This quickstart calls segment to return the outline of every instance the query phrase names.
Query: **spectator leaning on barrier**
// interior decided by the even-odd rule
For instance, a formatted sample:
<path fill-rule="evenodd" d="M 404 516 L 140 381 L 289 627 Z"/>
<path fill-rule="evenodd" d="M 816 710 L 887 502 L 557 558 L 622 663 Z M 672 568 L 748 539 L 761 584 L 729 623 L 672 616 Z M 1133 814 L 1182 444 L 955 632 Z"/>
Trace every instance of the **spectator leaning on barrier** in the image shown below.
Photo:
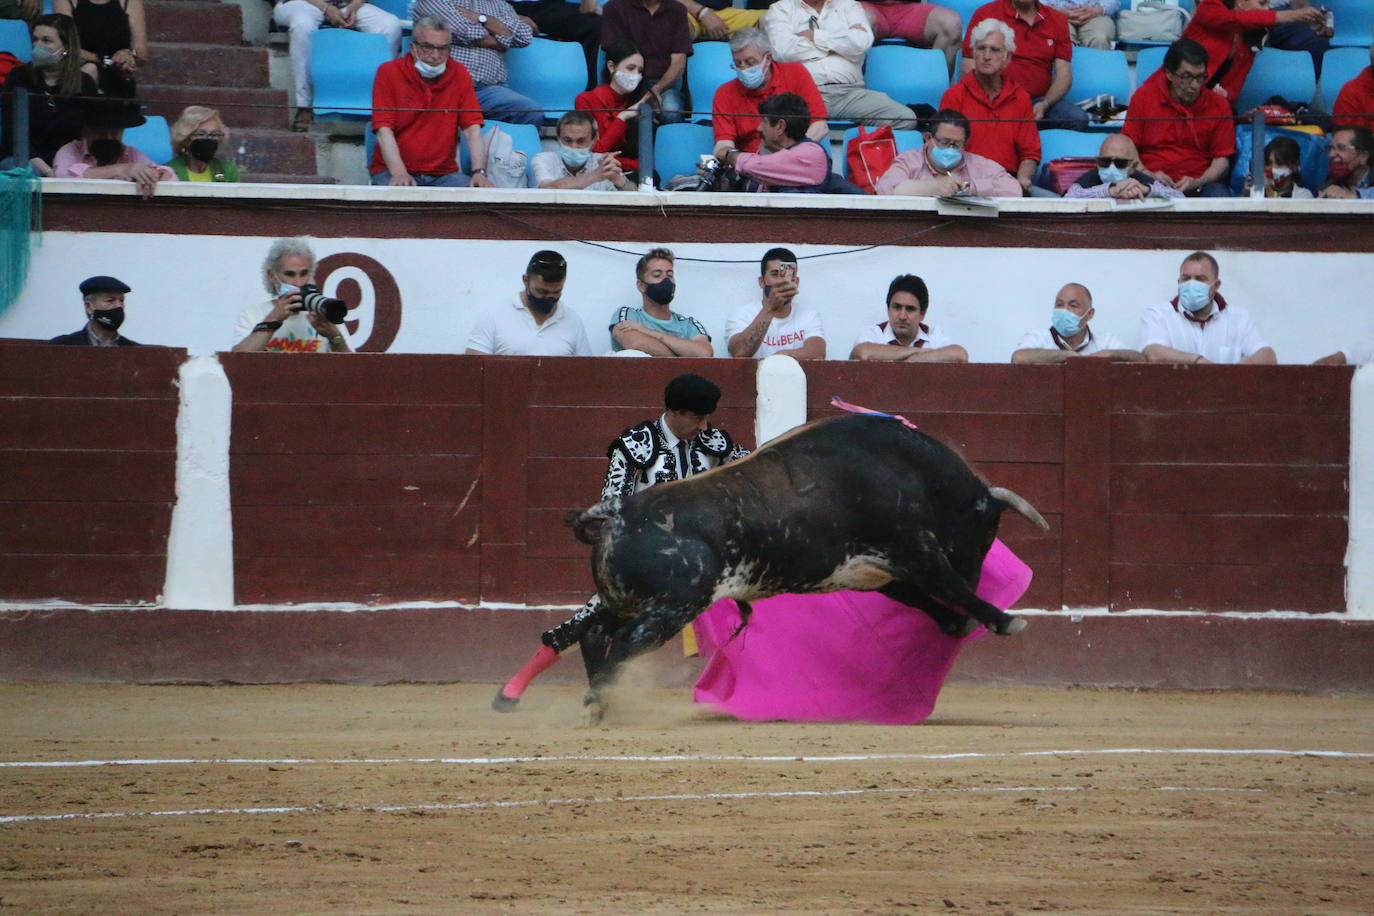
<path fill-rule="evenodd" d="M 968 351 L 925 322 L 929 307 L 929 293 L 925 283 L 918 275 L 899 275 L 891 281 L 887 293 L 887 320 L 865 329 L 856 340 L 850 355 L 850 360 L 961 363 L 968 362 Z"/>
<path fill-rule="evenodd" d="M 1111 50 L 1116 34 L 1115 17 L 1120 9 L 1120 0 L 1044 0 L 1044 5 L 1055 9 L 1066 17 L 1070 36 L 1074 45 L 1103 50 Z"/>
<path fill-rule="evenodd" d="M 1347 346 L 1329 355 L 1315 361 L 1313 365 L 1361 365 L 1374 363 L 1374 336 L 1369 336 L 1361 343 Z"/>
<path fill-rule="evenodd" d="M 813 118 L 805 133 L 806 138 L 824 143 L 829 135 L 825 104 L 808 69 L 801 62 L 784 63 L 773 60 L 772 47 L 766 34 L 759 29 L 751 28 L 734 33 L 730 38 L 730 46 L 736 77 L 724 83 L 716 90 L 712 103 L 712 123 L 715 140 L 714 155 L 722 160 L 730 150 L 737 149 L 746 152 L 757 152 L 760 144 L 758 106 L 767 99 L 782 93 L 794 93 L 804 100 Z"/>
<path fill-rule="evenodd" d="M 1131 201 L 1149 198 L 1174 199 L 1184 197 L 1182 193 L 1144 171 L 1134 142 L 1125 134 L 1113 134 L 1104 138 L 1097 157 L 1096 167 L 1087 171 L 1065 191 L 1064 197 L 1072 199 L 1092 199 L 1109 198 L 1119 201 Z"/>
<path fill-rule="evenodd" d="M 1343 85 L 1332 107 L 1332 119 L 1337 124 L 1363 127 L 1374 131 L 1374 42 L 1370 48 L 1371 65 Z"/>
<path fill-rule="evenodd" d="M 511 4 L 502 0 L 417 0 L 413 8 L 414 16 L 433 18 L 447 25 L 451 34 L 450 57 L 464 67 L 471 78 L 484 118 L 538 126 L 543 124 L 544 116 L 537 102 L 506 87 L 507 72 L 504 56 L 508 49 L 528 47 L 533 36 L 532 28 L 518 16 Z"/>
<path fill-rule="evenodd" d="M 82 139 L 70 142 L 56 152 L 53 164 L 55 176 L 59 178 L 121 179 L 133 182 L 145 198 L 153 196 L 159 181 L 178 181 L 177 176 L 170 168 L 153 163 L 143 152 L 122 142 L 125 128 L 140 126 L 146 121 L 135 103 L 119 99 L 89 99 L 82 102 Z"/>
<path fill-rule="evenodd" d="M 1064 14 L 1035 0 L 995 0 L 977 9 L 971 17 L 963 46 L 962 72 L 966 74 L 974 67 L 972 52 L 976 38 L 973 32 L 988 18 L 1003 23 L 1010 31 L 1008 46 L 1011 55 L 1004 76 L 1027 92 L 1033 101 L 1033 118 L 1051 121 L 1047 126 L 1070 127 L 1084 126 L 1089 119 L 1086 112 L 1071 103 L 1067 97 L 1072 85 L 1072 42 L 1069 35 L 1069 24 Z"/>
<path fill-rule="evenodd" d="M 1021 197 L 1023 190 L 1019 182 L 997 162 L 965 151 L 972 131 L 970 123 L 959 111 L 943 108 L 927 123 L 931 131 L 922 147 L 899 154 L 877 183 L 875 192 L 880 195 L 945 196 L 965 195 L 987 197 Z"/>
<path fill-rule="evenodd" d="M 363 0 L 282 0 L 274 7 L 273 18 L 277 25 L 289 30 L 289 45 L 297 109 L 291 127 L 293 131 L 304 132 L 313 121 L 313 89 L 310 76 L 311 45 L 314 33 L 324 25 L 383 35 L 387 40 L 391 58 L 398 56 L 402 27 L 396 16 Z"/>
<path fill-rule="evenodd" d="M 1021 338 L 1011 356 L 1011 362 L 1019 364 L 1044 364 L 1061 363 L 1076 357 L 1093 357 L 1132 362 L 1142 361 L 1144 357 L 1140 352 L 1127 348 L 1123 342 L 1109 331 L 1094 333 L 1088 326 L 1095 313 L 1091 292 L 1081 283 L 1068 283 L 1056 295 L 1049 327 L 1030 331 Z"/>
<path fill-rule="evenodd" d="M 1236 151 L 1233 119 L 1229 104 L 1222 96 L 1204 88 L 1208 70 L 1207 50 L 1191 39 L 1179 39 L 1167 49 L 1162 68 L 1148 78 L 1132 95 L 1123 132 L 1136 143 L 1144 169 L 1159 181 L 1185 194 L 1213 197 L 1231 196 L 1226 181 L 1231 157 Z"/>
<path fill-rule="evenodd" d="M 970 137 L 965 151 L 990 159 L 1014 175 L 1024 191 L 1029 192 L 1041 155 L 1041 148 L 1030 97 L 1025 90 L 1004 76 L 1015 45 L 1015 37 L 1010 27 L 997 19 L 986 19 L 971 29 L 972 69 L 944 93 L 939 108 L 959 111 L 978 127 Z"/>
<path fill-rule="evenodd" d="M 1337 199 L 1374 198 L 1374 133 L 1364 127 L 1338 126 L 1333 130 L 1328 151 L 1328 182 L 1319 192 L 1319 197 Z"/>
<path fill-rule="evenodd" d="M 219 158 L 218 153 L 230 135 L 217 110 L 202 106 L 188 106 L 171 126 L 170 139 L 176 157 L 167 163 L 181 181 L 204 182 L 238 182 L 241 176 L 239 166 L 233 161 Z"/>
<path fill-rule="evenodd" d="M 761 9 L 746 9 L 733 7 L 731 0 L 678 0 L 688 11 L 693 40 L 725 40 L 740 30 L 756 27 L 766 11 Z"/>
<path fill-rule="evenodd" d="M 819 314 L 795 302 L 799 290 L 797 258 L 789 249 L 773 248 L 766 252 L 760 262 L 761 275 L 758 281 L 762 294 L 762 304 L 752 302 L 742 305 L 727 318 L 725 329 L 729 356 L 761 358 L 780 353 L 799 359 L 824 359 L 826 354 L 823 325 Z"/>
<path fill-rule="evenodd" d="M 466 345 L 466 354 L 545 356 L 587 356 L 592 354 L 582 319 L 561 299 L 566 281 L 567 263 L 560 253 L 550 250 L 541 250 L 532 256 L 522 277 L 523 287 L 511 304 L 487 311 L 475 323 Z"/>
<path fill-rule="evenodd" d="M 575 109 L 588 111 L 595 120 L 598 128 L 596 141 L 591 149 L 596 153 L 614 153 L 623 171 L 633 172 L 638 169 L 638 132 L 630 129 L 632 124 L 637 125 L 638 106 L 643 94 L 643 56 L 631 42 L 621 40 L 606 48 L 606 82 L 591 90 L 579 94 L 575 100 Z"/>
<path fill-rule="evenodd" d="M 1276 25 L 1297 22 L 1316 28 L 1324 26 L 1325 10 L 1315 7 L 1306 7 L 1276 11 L 1268 9 L 1268 0 L 1202 0 L 1182 36 L 1196 41 L 1206 49 L 1208 56 L 1207 88 L 1212 88 L 1234 103 L 1253 65 L 1257 46 L 1262 43 L 1264 32 Z M 1307 99 L 1293 99 L 1292 102 L 1307 102 Z"/>
<path fill-rule="evenodd" d="M 492 187 L 485 168 L 487 158 L 479 104 L 466 68 L 449 58 L 450 31 L 443 22 L 428 16 L 415 20 L 409 54 L 380 65 L 373 84 L 373 125 L 377 140 L 369 167 L 373 185 L 460 187 Z M 471 179 L 459 172 L 454 141 L 460 130 L 467 140 L 473 166 Z"/>
<path fill-rule="evenodd" d="M 29 91 L 28 117 L 29 164 L 41 177 L 54 177 L 53 163 L 57 149 L 81 137 L 81 107 L 74 97 L 97 95 L 96 81 L 84 70 L 78 53 L 79 45 L 75 23 L 69 16 L 54 14 L 40 17 L 32 26 L 32 61 L 17 66 L 9 72 L 0 88 L 0 161 L 14 155 L 13 91 L 20 87 Z M 0 167 L 10 167 L 23 163 L 9 163 Z"/>
<path fill-rule="evenodd" d="M 669 307 L 675 296 L 675 260 L 672 250 L 660 247 L 650 250 L 638 260 L 635 268 L 637 289 L 642 300 L 639 307 L 621 307 L 613 314 L 609 328 L 615 351 L 632 349 L 654 356 L 711 357 L 713 353 L 711 340 L 704 326 L 694 318 L 672 311 Z"/>
<path fill-rule="evenodd" d="M 79 286 L 88 320 L 85 326 L 73 333 L 54 337 L 50 342 L 55 344 L 85 346 L 138 346 L 137 342 L 122 336 L 118 332 L 125 319 L 125 294 L 131 292 L 131 287 L 119 280 L 109 276 L 95 276 L 83 281 Z"/>
<path fill-rule="evenodd" d="M 273 242 L 262 266 L 263 282 L 270 298 L 265 302 L 248 306 L 239 315 L 235 324 L 235 338 L 239 341 L 232 348 L 232 352 L 322 352 L 347 353 L 351 350 L 338 323 L 313 309 L 305 311 L 302 287 L 313 284 L 316 258 L 306 238 L 281 238 Z M 333 315 L 342 322 L 342 312 Z"/>
<path fill-rule="evenodd" d="M 844 189 L 838 186 L 842 179 L 832 173 L 832 165 L 828 145 L 806 137 L 806 131 L 812 120 L 810 111 L 801 96 L 791 93 L 784 93 L 766 98 L 758 107 L 760 118 L 759 130 L 764 152 L 751 153 L 730 149 L 722 162 L 744 179 L 744 190 L 795 193 L 843 193 Z"/>
<path fill-rule="evenodd" d="M 643 79 L 649 84 L 645 93 L 659 110 L 659 119 L 666 124 L 685 121 L 685 104 L 681 88 L 681 79 L 685 71 L 687 58 L 692 52 L 692 34 L 686 8 L 675 0 L 611 0 L 603 7 L 602 42 L 607 49 L 618 42 L 627 41 L 633 43 L 644 56 Z"/>
<path fill-rule="evenodd" d="M 1178 293 L 1172 301 L 1148 307 L 1142 315 L 1141 330 L 1141 351 L 1147 361 L 1172 363 L 1273 364 L 1277 362 L 1275 351 L 1264 341 L 1246 309 L 1229 305 L 1220 294 L 1219 265 L 1212 255 L 1199 251 L 1186 256 L 1179 269 Z"/>
<path fill-rule="evenodd" d="M 556 130 L 558 150 L 537 153 L 530 164 L 536 187 L 545 188 L 602 191 L 633 190 L 634 186 L 621 169 L 615 155 L 592 152 L 597 134 L 596 122 L 588 112 L 575 110 L 566 113 L 557 121 Z"/>
<path fill-rule="evenodd" d="M 772 47 L 774 61 L 803 63 L 817 86 L 829 117 L 865 124 L 889 124 L 895 129 L 915 128 L 916 118 L 911 109 L 880 92 L 866 88 L 863 79 L 863 64 L 874 37 L 865 11 L 856 0 L 777 0 L 768 10 L 762 22 Z"/>

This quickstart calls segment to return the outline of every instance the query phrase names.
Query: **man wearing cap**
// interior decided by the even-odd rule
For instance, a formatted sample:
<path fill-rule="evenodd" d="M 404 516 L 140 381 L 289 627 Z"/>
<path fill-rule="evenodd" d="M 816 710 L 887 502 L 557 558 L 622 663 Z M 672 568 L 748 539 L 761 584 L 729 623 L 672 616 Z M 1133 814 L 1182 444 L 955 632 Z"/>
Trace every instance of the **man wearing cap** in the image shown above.
<path fill-rule="evenodd" d="M 125 294 L 131 291 L 130 287 L 118 279 L 108 276 L 95 276 L 83 281 L 79 286 L 88 320 L 84 327 L 72 333 L 51 338 L 51 343 L 64 345 L 108 347 L 113 346 L 139 346 L 138 342 L 129 339 L 119 334 L 118 330 L 125 318 L 124 303 Z"/>
<path fill-rule="evenodd" d="M 510 304 L 490 310 L 478 318 L 470 334 L 465 350 L 467 354 L 490 355 L 562 356 L 590 356 L 591 350 L 582 318 L 561 300 L 568 266 L 562 255 L 555 251 L 544 250 L 534 253 L 522 278 L 523 288 Z"/>
<path fill-rule="evenodd" d="M 53 160 L 54 176 L 58 178 L 88 178 L 125 179 L 135 183 L 144 198 L 152 197 L 159 181 L 178 181 L 174 171 L 166 166 L 154 164 L 144 152 L 123 143 L 124 129 L 142 125 L 146 120 L 134 103 L 111 99 L 90 100 L 83 106 L 81 139 L 70 142 L 59 149 Z"/>

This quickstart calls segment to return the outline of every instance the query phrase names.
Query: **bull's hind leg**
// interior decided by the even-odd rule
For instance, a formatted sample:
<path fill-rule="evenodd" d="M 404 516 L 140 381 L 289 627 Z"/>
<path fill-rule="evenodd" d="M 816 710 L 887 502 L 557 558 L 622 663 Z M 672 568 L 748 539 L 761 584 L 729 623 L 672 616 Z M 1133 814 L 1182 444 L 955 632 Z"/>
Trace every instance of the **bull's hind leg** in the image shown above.
<path fill-rule="evenodd" d="M 708 606 L 709 600 L 673 604 L 657 603 L 648 605 L 635 617 L 607 636 L 603 645 L 597 645 L 596 660 L 588 653 L 591 630 L 583 637 L 582 649 L 587 665 L 589 688 L 584 699 L 584 722 L 589 725 L 598 724 L 604 716 L 606 705 L 606 691 L 614 682 L 622 666 L 631 659 L 660 647 L 680 632 Z M 605 631 L 600 629 L 599 634 L 605 636 Z"/>
<path fill-rule="evenodd" d="M 909 583 L 911 587 L 952 608 L 962 609 L 993 632 L 1002 635 L 1014 634 L 1024 629 L 1027 625 L 1025 620 L 1008 614 L 977 596 L 974 591 L 977 582 L 970 583 L 954 569 L 935 535 L 927 532 L 920 536 L 915 555 L 906 569 L 902 569 L 897 579 Z"/>
<path fill-rule="evenodd" d="M 979 621 L 971 616 L 958 612 L 931 598 L 928 592 L 908 582 L 898 581 L 889 584 L 877 590 L 882 594 L 909 607 L 921 610 L 935 622 L 943 633 L 952 637 L 959 638 L 969 635 L 977 628 Z"/>

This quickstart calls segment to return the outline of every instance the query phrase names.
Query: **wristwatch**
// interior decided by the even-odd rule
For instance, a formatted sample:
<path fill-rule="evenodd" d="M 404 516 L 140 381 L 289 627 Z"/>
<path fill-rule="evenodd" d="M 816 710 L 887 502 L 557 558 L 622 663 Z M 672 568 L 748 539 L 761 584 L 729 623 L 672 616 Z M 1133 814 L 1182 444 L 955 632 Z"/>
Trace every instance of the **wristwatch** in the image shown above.
<path fill-rule="evenodd" d="M 476 168 L 471 170 L 471 174 L 475 175 L 479 174 L 485 176 L 487 175 L 487 168 Z"/>
<path fill-rule="evenodd" d="M 484 14 L 479 14 L 477 18 L 477 22 L 485 26 L 489 22 L 489 17 Z"/>

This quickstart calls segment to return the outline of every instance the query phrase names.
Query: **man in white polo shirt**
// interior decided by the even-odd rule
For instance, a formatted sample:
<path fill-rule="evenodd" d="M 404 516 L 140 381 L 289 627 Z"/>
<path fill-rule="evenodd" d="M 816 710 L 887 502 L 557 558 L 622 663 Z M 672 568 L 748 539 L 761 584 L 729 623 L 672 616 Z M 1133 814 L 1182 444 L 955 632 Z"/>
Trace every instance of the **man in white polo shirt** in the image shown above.
<path fill-rule="evenodd" d="M 965 349 L 925 322 L 929 304 L 929 293 L 926 285 L 920 277 L 908 274 L 894 278 L 887 292 L 887 321 L 869 327 L 858 336 L 849 359 L 867 361 L 946 362 L 968 363 L 968 355 Z"/>
<path fill-rule="evenodd" d="M 534 253 L 521 280 L 525 286 L 512 303 L 489 311 L 479 318 L 471 331 L 465 352 L 469 354 L 547 356 L 588 356 L 592 354 L 582 319 L 560 300 L 566 279 L 567 267 L 565 259 L 556 251 L 545 250 Z"/>
<path fill-rule="evenodd" d="M 795 299 L 799 291 L 797 258 L 789 249 L 773 248 L 766 252 L 761 260 L 761 275 L 758 282 L 762 292 L 762 302 L 750 302 L 738 308 L 727 319 L 725 328 L 729 355 L 733 357 L 750 357 L 760 359 L 780 353 L 799 359 L 825 359 L 826 353 L 823 325 L 819 314 L 796 303 Z"/>
<path fill-rule="evenodd" d="M 1126 348 L 1123 342 L 1109 331 L 1093 332 L 1088 325 L 1095 314 L 1091 292 L 1081 283 L 1068 283 L 1057 293 L 1049 327 L 1030 331 L 1020 339 L 1010 360 L 1018 364 L 1057 364 L 1075 357 L 1092 357 L 1135 362 L 1145 359 L 1140 352 Z"/>
<path fill-rule="evenodd" d="M 1141 350 L 1147 361 L 1192 364 L 1276 364 L 1275 351 L 1264 341 L 1246 309 L 1228 305 L 1219 293 L 1219 267 L 1214 257 L 1200 250 L 1186 257 L 1181 266 L 1178 279 L 1178 294 L 1172 301 L 1148 307 L 1142 316 L 1141 333 Z"/>

